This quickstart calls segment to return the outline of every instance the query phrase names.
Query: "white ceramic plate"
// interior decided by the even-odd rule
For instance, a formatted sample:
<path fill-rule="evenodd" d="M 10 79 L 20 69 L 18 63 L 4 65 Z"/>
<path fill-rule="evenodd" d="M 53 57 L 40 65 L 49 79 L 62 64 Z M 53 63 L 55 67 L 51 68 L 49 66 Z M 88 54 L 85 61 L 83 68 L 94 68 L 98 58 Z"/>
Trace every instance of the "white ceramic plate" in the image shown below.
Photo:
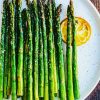
<path fill-rule="evenodd" d="M 86 19 L 90 24 L 92 28 L 92 34 L 91 38 L 86 44 L 79 47 L 78 48 L 78 58 L 79 74 L 79 78 L 80 88 L 81 96 L 80 100 L 84 100 L 92 91 L 95 87 L 99 81 L 100 79 L 100 16 L 96 9 L 92 4 L 90 1 L 91 0 L 72 0 L 74 1 L 75 11 L 75 15 Z M 69 0 L 56 0 L 57 6 L 60 2 L 62 4 L 62 8 L 61 19 L 62 21 L 65 17 L 66 19 L 66 12 L 68 3 L 69 5 Z M 1 15 L 2 9 L 2 1 L 4 0 L 0 0 L 0 26 L 1 28 L 1 23 L 2 13 Z M 64 43 L 64 50 L 65 52 L 65 47 L 66 47 Z"/>
<path fill-rule="evenodd" d="M 93 90 L 99 81 L 100 79 L 100 16 L 96 9 L 90 1 L 91 0 L 73 0 L 74 2 L 75 12 L 75 16 L 78 16 L 83 18 L 87 20 L 90 24 L 92 28 L 92 35 L 89 41 L 85 44 L 79 47 L 78 48 L 78 60 L 79 72 L 79 76 L 80 90 L 81 96 L 80 100 L 84 100 Z M 58 0 L 56 1 L 61 2 L 63 8 L 62 10 L 61 19 L 62 21 L 65 17 L 66 19 L 66 13 L 67 5 L 69 4 L 69 0 Z M 64 51 L 65 53 L 65 49 L 66 47 L 64 43 L 64 45 Z"/>

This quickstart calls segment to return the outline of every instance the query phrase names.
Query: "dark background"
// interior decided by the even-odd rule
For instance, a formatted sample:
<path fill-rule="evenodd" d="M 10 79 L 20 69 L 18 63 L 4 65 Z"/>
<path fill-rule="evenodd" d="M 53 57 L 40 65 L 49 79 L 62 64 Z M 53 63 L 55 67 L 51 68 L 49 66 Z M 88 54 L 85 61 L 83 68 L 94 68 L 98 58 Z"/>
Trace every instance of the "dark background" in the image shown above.
<path fill-rule="evenodd" d="M 88 96 L 86 100 L 100 100 L 100 81 L 97 86 L 92 93 Z M 100 0 L 91 0 L 92 2 L 98 10 L 100 14 Z"/>

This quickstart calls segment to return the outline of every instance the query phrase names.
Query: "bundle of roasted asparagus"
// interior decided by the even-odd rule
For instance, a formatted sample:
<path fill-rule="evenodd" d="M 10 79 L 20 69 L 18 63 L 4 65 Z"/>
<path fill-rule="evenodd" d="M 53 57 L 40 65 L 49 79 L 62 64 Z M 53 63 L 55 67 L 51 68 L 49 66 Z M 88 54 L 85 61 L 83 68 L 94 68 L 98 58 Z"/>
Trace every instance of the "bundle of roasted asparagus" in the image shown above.
<path fill-rule="evenodd" d="M 0 100 L 7 99 L 11 96 L 11 100 L 16 100 L 20 97 L 23 100 L 54 100 L 56 96 L 57 97 L 61 100 L 73 100 L 79 98 L 80 94 L 79 93 L 78 75 L 77 60 L 77 54 L 75 36 L 76 34 L 75 21 L 73 5 L 72 1 L 71 1 L 67 11 L 68 17 L 67 35 L 68 35 L 66 50 L 67 63 L 67 67 L 65 66 L 64 61 L 63 51 L 62 38 L 61 30 L 60 25 L 60 18 L 61 6 L 60 4 L 57 8 L 54 0 L 47 0 L 46 3 L 42 0 L 34 0 L 31 2 L 30 0 L 26 0 L 27 8 L 26 8 L 22 10 L 22 0 L 4 0 L 3 5 L 2 25 L 1 29 L 0 52 Z M 67 68 L 67 75 L 65 75 L 65 68 Z"/>

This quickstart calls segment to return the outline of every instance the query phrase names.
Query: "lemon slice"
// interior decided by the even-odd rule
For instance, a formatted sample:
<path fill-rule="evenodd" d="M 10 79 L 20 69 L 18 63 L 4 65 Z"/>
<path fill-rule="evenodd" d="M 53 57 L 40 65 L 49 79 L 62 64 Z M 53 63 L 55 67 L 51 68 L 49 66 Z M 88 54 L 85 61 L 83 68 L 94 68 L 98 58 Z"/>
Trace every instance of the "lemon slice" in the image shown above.
<path fill-rule="evenodd" d="M 84 19 L 79 17 L 74 18 L 76 19 L 76 32 L 77 32 L 76 36 L 76 40 L 77 46 L 84 45 L 82 44 L 88 43 L 86 42 L 90 39 L 91 35 L 91 27 L 89 23 Z M 67 18 L 65 19 L 61 22 L 61 28 L 63 41 L 66 42 L 67 40 L 67 23 L 68 19 Z"/>

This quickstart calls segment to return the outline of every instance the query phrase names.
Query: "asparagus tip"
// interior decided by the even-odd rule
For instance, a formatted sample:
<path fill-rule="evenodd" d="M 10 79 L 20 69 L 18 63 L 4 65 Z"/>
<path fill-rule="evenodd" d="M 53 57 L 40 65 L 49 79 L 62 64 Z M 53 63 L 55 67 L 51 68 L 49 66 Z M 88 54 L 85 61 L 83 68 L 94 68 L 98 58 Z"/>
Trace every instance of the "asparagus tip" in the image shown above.
<path fill-rule="evenodd" d="M 70 8 L 72 15 L 74 15 L 74 11 L 73 0 L 70 0 Z"/>
<path fill-rule="evenodd" d="M 72 5 L 73 4 L 73 0 L 70 0 L 70 5 Z"/>
<path fill-rule="evenodd" d="M 30 5 L 30 0 L 26 0 L 26 4 L 27 6 Z"/>
<path fill-rule="evenodd" d="M 57 7 L 57 12 L 59 16 L 62 10 L 62 4 L 61 4 Z"/>
<path fill-rule="evenodd" d="M 71 15 L 70 14 L 70 6 L 68 4 L 67 11 L 67 16 Z"/>

